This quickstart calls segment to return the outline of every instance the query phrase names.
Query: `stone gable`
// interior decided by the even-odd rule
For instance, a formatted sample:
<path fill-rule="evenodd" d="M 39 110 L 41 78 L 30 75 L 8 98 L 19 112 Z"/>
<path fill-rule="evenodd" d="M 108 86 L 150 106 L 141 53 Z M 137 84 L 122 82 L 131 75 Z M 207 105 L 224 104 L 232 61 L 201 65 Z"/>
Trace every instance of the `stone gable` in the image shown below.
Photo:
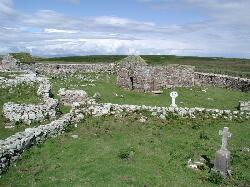
<path fill-rule="evenodd" d="M 163 88 L 176 87 L 190 87 L 194 85 L 194 66 L 178 65 L 156 66 L 150 66 L 139 56 L 129 56 L 121 61 L 118 65 L 117 72 L 117 83 L 120 87 L 133 90 L 144 91 L 153 91 L 158 90 Z"/>

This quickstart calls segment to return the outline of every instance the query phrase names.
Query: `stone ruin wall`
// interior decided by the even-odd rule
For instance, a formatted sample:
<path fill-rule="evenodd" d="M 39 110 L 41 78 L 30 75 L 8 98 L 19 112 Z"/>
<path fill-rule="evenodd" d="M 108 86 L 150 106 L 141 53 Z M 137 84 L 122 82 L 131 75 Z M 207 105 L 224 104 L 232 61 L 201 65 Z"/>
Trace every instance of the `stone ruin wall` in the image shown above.
<path fill-rule="evenodd" d="M 250 111 L 250 101 L 240 101 L 239 103 L 239 107 L 240 111 Z"/>
<path fill-rule="evenodd" d="M 194 75 L 191 75 L 191 70 L 183 68 L 182 70 L 176 70 L 172 69 L 167 66 L 158 66 L 160 67 L 151 66 L 153 73 L 150 73 L 151 70 L 147 69 L 143 69 L 138 68 L 136 72 L 138 75 L 134 82 L 134 86 L 140 90 L 144 90 L 141 85 L 145 85 L 146 90 L 150 84 L 156 90 L 162 87 L 168 87 L 165 85 L 172 85 L 189 86 L 196 85 L 198 86 L 203 85 L 207 85 L 238 90 L 245 92 L 250 92 L 250 79 L 235 77 L 224 75 L 214 74 L 208 73 L 194 72 Z M 131 87 L 130 81 L 126 81 L 123 79 L 127 79 L 128 70 L 122 68 L 119 72 L 114 63 L 110 64 L 106 63 L 100 64 L 53 64 L 37 63 L 32 65 L 20 64 L 18 68 L 10 69 L 4 69 L 3 62 L 0 66 L 0 70 L 4 71 L 9 70 L 22 70 L 35 72 L 46 75 L 50 75 L 54 76 L 65 75 L 70 73 L 74 73 L 78 71 L 84 73 L 117 73 L 120 77 L 118 83 L 121 87 L 130 89 Z M 6 60 L 12 61 L 12 58 L 6 56 L 4 64 L 6 64 Z M 173 76 L 174 79 L 170 80 L 169 77 Z M 143 84 L 140 82 L 145 82 Z"/>
<path fill-rule="evenodd" d="M 73 108 L 70 112 L 64 115 L 58 119 L 50 123 L 45 125 L 41 125 L 37 127 L 25 129 L 23 132 L 19 132 L 15 134 L 4 140 L 0 140 L 0 175 L 5 172 L 6 172 L 8 168 L 11 164 L 12 163 L 17 160 L 20 155 L 27 149 L 33 145 L 38 144 L 43 142 L 47 139 L 62 134 L 65 130 L 65 128 L 73 123 L 74 123 L 78 122 L 84 118 L 83 114 L 79 113 L 79 110 Z"/>
<path fill-rule="evenodd" d="M 56 99 L 51 98 L 50 94 L 51 90 L 51 87 L 49 82 L 47 78 L 41 77 L 37 77 L 34 75 L 30 74 L 27 75 L 19 76 L 14 79 L 0 79 L 0 83 L 3 83 L 0 87 L 4 87 L 4 88 L 12 86 L 16 86 L 20 84 L 28 84 L 33 85 L 34 82 L 39 82 L 40 84 L 37 93 L 37 95 L 41 97 L 41 103 L 37 104 L 18 104 L 11 102 L 5 103 L 3 106 L 3 113 L 5 118 L 8 123 L 6 123 L 6 127 L 11 127 L 17 122 L 22 122 L 28 124 L 29 124 L 34 121 L 41 121 L 47 118 L 53 119 L 56 118 L 58 104 L 59 104 L 58 100 Z"/>
<path fill-rule="evenodd" d="M 114 64 L 110 63 L 96 64 L 60 64 L 36 63 L 34 68 L 37 73 L 47 75 L 57 76 L 69 74 L 77 72 L 86 73 L 114 73 Z"/>
<path fill-rule="evenodd" d="M 250 79 L 235 77 L 224 75 L 208 73 L 195 72 L 195 85 L 199 85 L 197 86 L 204 85 L 208 85 L 217 87 L 226 88 L 237 90 L 239 90 L 243 92 L 250 92 Z"/>
<path fill-rule="evenodd" d="M 88 96 L 86 92 L 82 90 L 66 90 L 65 88 L 61 88 L 58 92 L 58 96 L 60 97 L 60 101 L 65 105 L 70 106 L 74 105 L 75 101 L 76 102 L 80 104 L 84 103 L 87 100 Z"/>
<path fill-rule="evenodd" d="M 142 91 L 147 91 L 160 90 L 161 88 L 178 87 L 192 87 L 194 84 L 194 67 L 190 66 L 176 65 L 170 65 L 166 66 L 136 66 L 131 74 L 131 70 L 127 70 L 126 68 L 122 68 L 117 71 L 117 84 L 123 88 L 132 89 Z"/>

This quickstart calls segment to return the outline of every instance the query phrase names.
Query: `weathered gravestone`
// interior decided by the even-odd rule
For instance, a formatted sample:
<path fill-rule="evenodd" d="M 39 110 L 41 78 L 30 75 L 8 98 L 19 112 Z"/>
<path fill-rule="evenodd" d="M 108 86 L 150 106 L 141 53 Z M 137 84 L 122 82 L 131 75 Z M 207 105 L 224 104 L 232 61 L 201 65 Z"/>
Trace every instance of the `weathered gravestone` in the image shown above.
<path fill-rule="evenodd" d="M 177 107 L 176 102 L 175 104 L 175 100 L 178 96 L 178 93 L 175 91 L 174 91 L 170 93 L 170 97 L 172 98 L 172 102 L 171 107 Z"/>
<path fill-rule="evenodd" d="M 228 140 L 231 136 L 231 134 L 228 127 L 224 127 L 224 129 L 219 131 L 219 135 L 222 135 L 222 143 L 221 148 L 217 151 L 215 155 L 214 166 L 214 170 L 219 171 L 223 176 L 227 176 L 229 172 L 230 162 L 230 152 L 227 148 Z"/>

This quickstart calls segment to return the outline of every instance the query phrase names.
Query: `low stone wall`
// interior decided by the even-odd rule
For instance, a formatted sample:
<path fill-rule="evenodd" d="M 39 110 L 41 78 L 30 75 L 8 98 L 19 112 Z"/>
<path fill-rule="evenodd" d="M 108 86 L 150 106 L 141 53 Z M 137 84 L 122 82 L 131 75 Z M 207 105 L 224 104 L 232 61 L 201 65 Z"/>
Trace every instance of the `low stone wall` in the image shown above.
<path fill-rule="evenodd" d="M 35 71 L 40 74 L 55 76 L 60 76 L 77 72 L 86 73 L 114 73 L 115 69 L 114 64 L 60 64 L 36 63 L 35 66 Z"/>
<path fill-rule="evenodd" d="M 16 87 L 17 85 L 24 84 L 32 85 L 36 82 L 44 81 L 42 80 L 45 78 L 41 77 L 38 77 L 34 74 L 25 74 L 18 76 L 12 79 L 4 78 L 5 77 L 0 77 L 0 86 L 1 88 L 12 87 Z"/>
<path fill-rule="evenodd" d="M 239 109 L 242 111 L 249 111 L 250 113 L 250 101 L 240 101 L 239 104 Z"/>
<path fill-rule="evenodd" d="M 88 114 L 94 116 L 99 116 L 108 115 L 119 114 L 123 112 L 132 113 L 136 111 L 146 111 L 151 112 L 152 116 L 157 116 L 163 119 L 164 119 L 169 115 L 177 115 L 183 117 L 189 117 L 194 118 L 197 116 L 203 116 L 209 118 L 209 117 L 216 118 L 220 117 L 225 119 L 242 118 L 248 119 L 250 118 L 250 114 L 249 112 L 225 110 L 215 109 L 209 109 L 197 107 L 193 108 L 181 107 L 163 107 L 139 105 L 122 105 L 109 103 L 105 103 L 99 104 L 93 99 L 89 99 L 87 102 L 87 106 L 83 108 L 83 111 Z"/>
<path fill-rule="evenodd" d="M 39 82 L 40 84 L 37 93 L 42 99 L 42 103 L 38 104 L 17 104 L 10 102 L 4 104 L 3 107 L 3 112 L 4 116 L 9 123 L 5 123 L 7 128 L 9 124 L 11 128 L 13 124 L 17 122 L 22 122 L 28 124 L 29 124 L 33 121 L 41 121 L 47 118 L 54 119 L 56 116 L 58 105 L 59 103 L 57 99 L 50 98 L 50 95 L 51 87 L 49 82 L 47 78 L 41 77 L 36 77 L 35 75 L 31 75 L 27 76 L 28 75 L 24 76 L 18 77 L 15 79 L 6 79 L 5 84 L 5 86 L 15 86 L 22 83 L 32 84 L 35 82 Z"/>
<path fill-rule="evenodd" d="M 195 84 L 198 85 L 209 85 L 219 87 L 232 89 L 239 90 L 245 92 L 250 92 L 250 79 L 234 77 L 225 75 L 214 74 L 206 73 L 195 72 Z"/>
<path fill-rule="evenodd" d="M 81 114 L 77 112 L 79 112 L 79 110 L 72 110 L 71 112 L 62 116 L 61 118 L 46 125 L 41 125 L 35 128 L 29 128 L 25 129 L 25 131 L 17 133 L 4 140 L 0 140 L 0 174 L 1 174 L 6 171 L 12 162 L 16 160 L 22 154 L 24 150 L 30 147 L 35 144 L 40 143 L 51 137 L 54 137 L 64 132 L 65 128 L 71 124 L 80 120 L 84 118 L 85 117 Z"/>
<path fill-rule="evenodd" d="M 3 107 L 3 112 L 4 116 L 9 122 L 13 123 L 18 122 L 22 122 L 26 124 L 29 124 L 34 121 L 41 121 L 47 118 L 54 119 L 55 119 L 57 111 L 58 104 L 58 100 L 50 98 L 51 99 L 47 99 L 45 103 L 39 104 L 17 104 L 10 102 L 4 104 Z"/>

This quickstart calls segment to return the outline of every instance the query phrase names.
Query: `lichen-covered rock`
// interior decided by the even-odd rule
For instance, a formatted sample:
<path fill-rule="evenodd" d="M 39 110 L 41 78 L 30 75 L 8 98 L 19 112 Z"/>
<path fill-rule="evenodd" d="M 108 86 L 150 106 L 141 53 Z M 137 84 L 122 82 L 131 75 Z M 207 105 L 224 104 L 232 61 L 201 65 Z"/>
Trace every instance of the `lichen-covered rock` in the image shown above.
<path fill-rule="evenodd" d="M 9 121 L 14 123 L 17 122 L 22 122 L 26 124 L 30 124 L 33 121 L 41 121 L 47 118 L 53 119 L 56 117 L 56 113 L 58 105 L 58 101 L 56 99 L 48 98 L 45 103 L 39 104 L 17 104 L 10 102 L 4 104 L 3 107 L 3 113 L 5 118 Z"/>
<path fill-rule="evenodd" d="M 226 75 L 215 74 L 209 73 L 205 73 L 195 72 L 195 84 L 199 86 L 202 85 L 207 85 L 219 87 L 232 89 L 239 90 L 245 92 L 250 92 L 250 79 L 244 78 L 234 77 Z"/>
<path fill-rule="evenodd" d="M 65 90 L 65 88 L 61 88 L 59 91 L 58 95 L 59 95 L 61 101 L 66 105 L 71 105 L 75 102 L 81 103 L 85 103 L 88 97 L 86 92 L 82 90 Z"/>
<path fill-rule="evenodd" d="M 240 101 L 239 104 L 239 109 L 242 111 L 250 111 L 250 101 Z"/>
<path fill-rule="evenodd" d="M 0 65 L 0 69 L 5 70 L 17 70 L 18 68 L 18 59 L 17 61 L 14 57 L 13 59 L 13 56 L 8 54 L 9 55 L 6 55 L 4 56 Z"/>

